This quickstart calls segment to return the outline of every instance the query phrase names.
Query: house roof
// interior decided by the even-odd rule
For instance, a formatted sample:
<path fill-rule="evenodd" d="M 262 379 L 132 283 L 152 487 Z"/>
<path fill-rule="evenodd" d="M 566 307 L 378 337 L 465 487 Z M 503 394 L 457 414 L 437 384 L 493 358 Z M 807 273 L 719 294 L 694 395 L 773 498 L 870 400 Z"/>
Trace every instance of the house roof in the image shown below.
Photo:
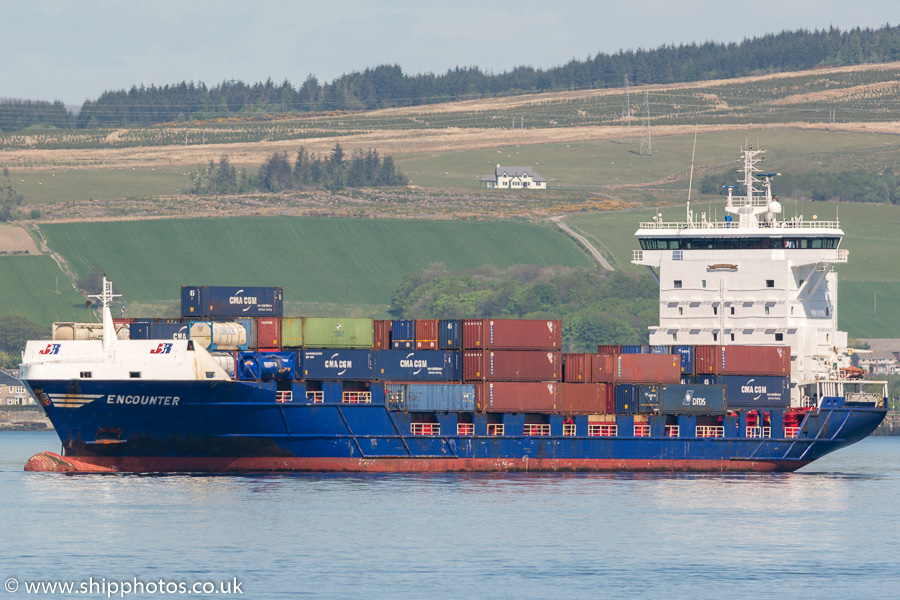
<path fill-rule="evenodd" d="M 18 379 L 0 370 L 0 385 L 7 386 L 20 386 L 23 384 Z"/>
<path fill-rule="evenodd" d="M 546 182 L 546 179 L 534 171 L 531 167 L 523 166 L 505 166 L 497 165 L 494 174 L 489 174 L 482 177 L 479 181 L 488 182 L 496 182 L 498 177 L 503 174 L 512 177 L 522 177 L 526 176 L 530 177 L 536 182 Z"/>
<path fill-rule="evenodd" d="M 496 176 L 505 173 L 510 176 L 515 177 L 529 176 L 533 178 L 534 181 L 545 181 L 547 180 L 534 171 L 531 167 L 523 166 L 504 166 L 498 165 L 495 172 Z"/>

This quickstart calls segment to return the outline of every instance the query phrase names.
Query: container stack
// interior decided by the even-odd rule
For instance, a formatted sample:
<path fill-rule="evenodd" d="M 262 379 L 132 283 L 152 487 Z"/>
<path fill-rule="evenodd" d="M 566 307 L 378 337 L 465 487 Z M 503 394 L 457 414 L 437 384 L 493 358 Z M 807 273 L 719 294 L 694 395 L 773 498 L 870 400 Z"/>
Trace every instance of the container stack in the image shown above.
<path fill-rule="evenodd" d="M 762 410 L 787 408 L 790 402 L 790 348 L 782 346 L 694 346 L 600 345 L 596 353 L 563 353 L 560 320 L 489 319 L 462 319 L 378 320 L 348 317 L 284 317 L 282 288 L 189 286 L 182 288 L 182 318 L 161 319 L 116 319 L 117 336 L 138 339 L 191 339 L 204 348 L 236 379 L 279 382 L 302 381 L 319 394 L 328 389 L 383 390 L 386 402 L 395 410 L 416 411 L 607 415 L 620 414 L 722 414 L 728 409 Z M 98 324 L 54 323 L 54 339 L 94 339 L 103 332 Z"/>

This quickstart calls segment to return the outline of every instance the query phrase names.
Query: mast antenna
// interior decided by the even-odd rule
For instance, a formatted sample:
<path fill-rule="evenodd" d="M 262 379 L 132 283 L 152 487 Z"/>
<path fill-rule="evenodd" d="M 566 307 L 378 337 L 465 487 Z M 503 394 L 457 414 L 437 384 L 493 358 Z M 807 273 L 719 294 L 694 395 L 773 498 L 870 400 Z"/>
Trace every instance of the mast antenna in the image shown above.
<path fill-rule="evenodd" d="M 697 133 L 697 126 L 695 123 L 695 128 L 693 144 L 692 156 L 689 180 L 689 186 L 687 204 L 687 223 L 693 223 L 692 214 L 690 208 L 690 203 L 692 187 L 692 182 L 693 176 L 696 145 Z"/>

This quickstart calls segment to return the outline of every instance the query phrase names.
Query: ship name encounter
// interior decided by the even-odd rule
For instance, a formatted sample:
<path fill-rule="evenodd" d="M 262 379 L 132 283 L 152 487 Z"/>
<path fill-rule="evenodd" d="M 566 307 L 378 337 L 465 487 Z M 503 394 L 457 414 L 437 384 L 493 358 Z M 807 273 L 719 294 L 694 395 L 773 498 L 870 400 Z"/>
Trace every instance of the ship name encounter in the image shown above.
<path fill-rule="evenodd" d="M 107 404 L 144 405 L 175 406 L 179 406 L 180 396 L 150 396 L 128 395 L 115 395 L 111 394 L 107 396 Z"/>

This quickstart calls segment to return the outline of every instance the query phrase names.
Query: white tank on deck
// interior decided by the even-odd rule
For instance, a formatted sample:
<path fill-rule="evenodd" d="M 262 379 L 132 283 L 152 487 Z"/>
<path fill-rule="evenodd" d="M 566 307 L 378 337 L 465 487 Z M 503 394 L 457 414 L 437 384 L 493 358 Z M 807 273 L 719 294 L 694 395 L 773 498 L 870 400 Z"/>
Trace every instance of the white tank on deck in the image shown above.
<path fill-rule="evenodd" d="M 232 322 L 214 322 L 204 321 L 192 323 L 190 329 L 190 338 L 205 349 L 223 351 L 236 350 L 247 345 L 247 336 L 245 328 L 241 324 Z"/>
<path fill-rule="evenodd" d="M 103 327 L 101 323 L 56 322 L 52 324 L 52 340 L 102 340 L 103 336 Z M 124 323 L 116 325 L 116 333 L 117 339 L 124 340 L 129 339 L 129 325 Z"/>

